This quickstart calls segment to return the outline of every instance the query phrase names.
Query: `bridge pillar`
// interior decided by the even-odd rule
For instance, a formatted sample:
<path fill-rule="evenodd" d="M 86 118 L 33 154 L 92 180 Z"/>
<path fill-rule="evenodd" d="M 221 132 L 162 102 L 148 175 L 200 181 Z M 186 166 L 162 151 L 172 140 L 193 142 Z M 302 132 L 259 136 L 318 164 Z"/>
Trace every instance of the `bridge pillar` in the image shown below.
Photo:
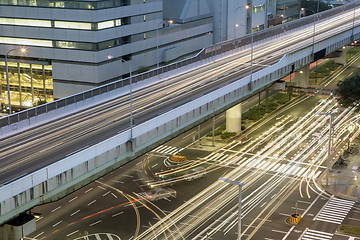
<path fill-rule="evenodd" d="M 23 214 L 18 217 L 12 220 L 7 223 L 0 226 L 0 239 L 3 240 L 19 240 L 28 235 L 36 230 L 36 223 L 34 217 L 30 215 L 24 214 Z"/>
<path fill-rule="evenodd" d="M 293 82 L 299 87 L 308 87 L 309 85 L 309 79 L 310 65 L 307 65 L 295 73 L 295 76 L 292 82 Z"/>
<path fill-rule="evenodd" d="M 241 131 L 241 103 L 231 108 L 226 111 L 226 131 L 229 132 L 233 132 L 240 133 Z"/>
<path fill-rule="evenodd" d="M 342 48 L 338 50 L 341 51 L 341 55 L 340 56 L 335 58 L 334 61 L 336 63 L 344 65 L 346 64 L 346 53 L 348 48 L 349 47 L 345 46 Z"/>

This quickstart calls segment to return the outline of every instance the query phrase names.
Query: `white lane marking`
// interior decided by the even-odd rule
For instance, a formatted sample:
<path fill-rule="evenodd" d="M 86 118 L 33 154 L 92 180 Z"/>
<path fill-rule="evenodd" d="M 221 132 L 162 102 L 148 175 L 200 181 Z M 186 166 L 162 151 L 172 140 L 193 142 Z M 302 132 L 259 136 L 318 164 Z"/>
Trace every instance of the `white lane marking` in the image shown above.
<path fill-rule="evenodd" d="M 80 209 L 76 211 L 71 214 L 71 216 L 72 216 L 78 213 L 79 211 L 80 213 Z"/>
<path fill-rule="evenodd" d="M 92 188 L 89 189 L 84 192 L 87 193 L 92 190 L 94 189 Z"/>
<path fill-rule="evenodd" d="M 349 78 L 353 73 L 355 72 L 352 72 L 349 74 Z"/>
<path fill-rule="evenodd" d="M 75 197 L 72 199 L 68 201 L 71 202 L 77 199 L 79 197 Z"/>
<path fill-rule="evenodd" d="M 134 176 L 125 174 L 122 175 L 126 177 L 134 178 Z"/>
<path fill-rule="evenodd" d="M 158 164 L 157 162 L 156 164 L 152 166 L 152 168 L 156 167 Z"/>
<path fill-rule="evenodd" d="M 54 212 L 61 208 L 61 206 L 60 206 L 56 208 L 51 211 L 52 212 Z"/>
<path fill-rule="evenodd" d="M 34 239 L 36 239 L 43 234 L 45 233 L 43 232 L 41 232 L 41 233 L 35 236 Z"/>
<path fill-rule="evenodd" d="M 88 226 L 92 226 L 97 224 L 103 221 L 101 220 L 98 221 L 93 223 Z"/>
<path fill-rule="evenodd" d="M 116 198 L 118 198 L 114 193 L 110 193 Z"/>
<path fill-rule="evenodd" d="M 113 180 L 111 181 L 123 184 L 124 182 L 117 180 Z"/>
<path fill-rule="evenodd" d="M 309 240 L 313 239 L 317 240 L 319 239 L 323 240 L 330 239 L 332 238 L 334 234 L 320 231 L 314 230 L 313 230 L 306 228 L 305 232 L 304 233 L 300 239 Z"/>
<path fill-rule="evenodd" d="M 53 227 L 57 226 L 58 225 L 64 221 L 62 220 L 53 225 Z"/>
<path fill-rule="evenodd" d="M 111 216 L 114 217 L 115 217 L 124 213 L 125 212 L 121 212 L 117 213 Z"/>
<path fill-rule="evenodd" d="M 282 231 L 273 229 L 272 231 L 275 232 L 286 234 L 287 232 Z"/>
<path fill-rule="evenodd" d="M 101 188 L 99 189 L 106 190 L 104 187 L 100 186 L 97 187 Z"/>
<path fill-rule="evenodd" d="M 109 194 L 110 193 L 112 192 L 110 191 L 109 191 L 102 195 L 103 197 Z"/>
<path fill-rule="evenodd" d="M 66 235 L 68 237 L 80 231 L 78 230 L 75 231 Z"/>
<path fill-rule="evenodd" d="M 94 200 L 86 205 L 90 206 L 92 204 L 96 202 L 96 200 Z"/>

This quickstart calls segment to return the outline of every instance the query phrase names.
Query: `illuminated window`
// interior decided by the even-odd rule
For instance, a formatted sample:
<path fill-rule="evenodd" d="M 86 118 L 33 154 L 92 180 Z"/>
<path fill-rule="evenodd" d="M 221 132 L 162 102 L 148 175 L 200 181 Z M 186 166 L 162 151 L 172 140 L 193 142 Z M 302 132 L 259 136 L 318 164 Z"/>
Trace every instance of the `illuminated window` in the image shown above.
<path fill-rule="evenodd" d="M 51 21 L 45 20 L 26 19 L 5 18 L 4 18 L 0 18 L 0 24 L 11 25 L 19 25 L 28 26 L 47 27 L 51 27 Z"/>
<path fill-rule="evenodd" d="M 265 5 L 263 4 L 261 5 L 257 5 L 253 7 L 253 13 L 256 13 L 265 11 Z"/>
<path fill-rule="evenodd" d="M 37 46 L 52 47 L 52 41 L 46 40 L 29 39 L 21 38 L 14 38 L 4 37 L 0 37 L 0 43 L 9 44 L 24 45 L 29 46 L 27 45 Z"/>
<path fill-rule="evenodd" d="M 74 29 L 78 29 L 91 30 L 91 23 L 74 22 L 60 21 L 55 21 L 55 27 L 60 28 Z"/>
<path fill-rule="evenodd" d="M 108 20 L 110 21 L 99 22 L 98 25 L 98 29 L 103 29 L 107 28 L 114 27 L 114 21 L 112 20 Z"/>
<path fill-rule="evenodd" d="M 144 15 L 143 17 L 144 23 L 146 20 L 146 15 Z"/>
<path fill-rule="evenodd" d="M 120 19 L 116 19 L 115 22 L 115 26 L 121 26 L 122 24 L 122 20 Z"/>

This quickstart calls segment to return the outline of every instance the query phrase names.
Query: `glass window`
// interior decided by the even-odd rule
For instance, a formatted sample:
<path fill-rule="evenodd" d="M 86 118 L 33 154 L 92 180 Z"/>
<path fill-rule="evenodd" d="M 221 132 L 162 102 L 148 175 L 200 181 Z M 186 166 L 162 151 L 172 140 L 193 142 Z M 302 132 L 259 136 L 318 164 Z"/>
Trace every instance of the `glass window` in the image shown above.
<path fill-rule="evenodd" d="M 52 41 L 48 40 L 27 39 L 17 38 L 16 38 L 0 37 L 0 43 L 9 44 L 25 45 L 28 46 L 28 45 L 37 46 L 52 47 Z"/>
<path fill-rule="evenodd" d="M 265 5 L 263 4 L 261 5 L 257 5 L 253 7 L 253 13 L 257 13 L 260 12 L 265 11 Z"/>
<path fill-rule="evenodd" d="M 0 18 L 0 24 L 17 25 L 29 26 L 46 27 L 51 27 L 51 21 L 45 20 L 26 19 L 5 18 Z"/>
<path fill-rule="evenodd" d="M 55 27 L 60 28 L 74 29 L 78 29 L 91 30 L 92 24 L 90 23 L 81 22 L 77 22 L 59 21 L 55 21 Z"/>
<path fill-rule="evenodd" d="M 114 27 L 115 23 L 114 25 L 114 20 L 108 20 L 110 21 L 99 22 L 98 25 L 98 29 L 103 29 L 107 28 Z"/>

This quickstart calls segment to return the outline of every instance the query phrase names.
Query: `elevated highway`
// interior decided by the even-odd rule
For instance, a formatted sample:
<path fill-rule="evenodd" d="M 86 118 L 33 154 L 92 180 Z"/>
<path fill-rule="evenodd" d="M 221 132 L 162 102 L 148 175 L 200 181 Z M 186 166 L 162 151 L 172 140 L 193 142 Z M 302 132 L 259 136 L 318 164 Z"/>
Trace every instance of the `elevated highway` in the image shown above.
<path fill-rule="evenodd" d="M 236 39 L 207 48 L 193 58 L 134 77 L 133 92 L 133 106 L 134 128 L 129 128 L 130 111 L 128 79 L 107 85 L 36 108 L 0 119 L 0 132 L 3 138 L 0 144 L 0 224 L 39 204 L 55 200 L 77 189 L 111 170 L 124 164 L 177 135 L 222 112 L 271 85 L 275 81 L 308 64 L 315 58 L 324 56 L 358 39 L 360 35 L 358 2 L 279 26 L 254 34 L 253 73 L 250 77 L 250 36 Z"/>

